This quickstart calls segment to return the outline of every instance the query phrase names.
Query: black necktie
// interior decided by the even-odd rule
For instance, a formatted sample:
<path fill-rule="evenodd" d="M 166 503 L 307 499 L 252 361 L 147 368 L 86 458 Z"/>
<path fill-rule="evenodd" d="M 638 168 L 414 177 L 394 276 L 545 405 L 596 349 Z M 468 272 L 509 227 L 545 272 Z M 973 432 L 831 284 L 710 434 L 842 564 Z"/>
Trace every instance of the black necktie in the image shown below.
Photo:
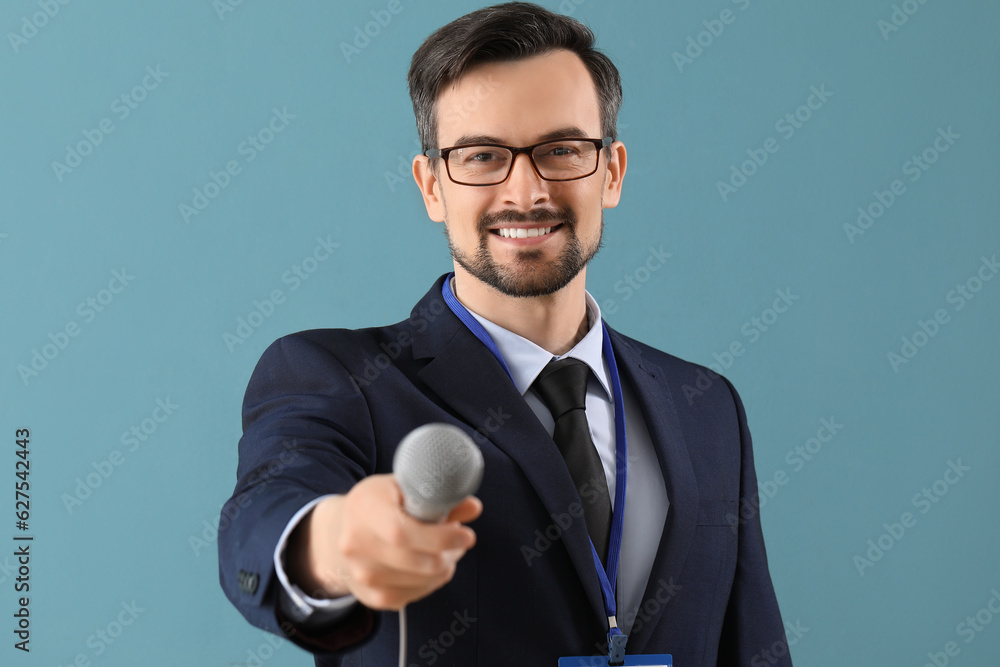
<path fill-rule="evenodd" d="M 586 413 L 586 392 L 590 369 L 584 362 L 570 358 L 550 362 L 534 381 L 533 387 L 551 412 L 555 422 L 553 438 L 564 458 L 572 478 L 583 502 L 584 515 L 589 534 L 602 561 L 606 558 L 609 538 L 612 512 L 611 502 L 603 466 L 599 455 L 591 438 Z"/>

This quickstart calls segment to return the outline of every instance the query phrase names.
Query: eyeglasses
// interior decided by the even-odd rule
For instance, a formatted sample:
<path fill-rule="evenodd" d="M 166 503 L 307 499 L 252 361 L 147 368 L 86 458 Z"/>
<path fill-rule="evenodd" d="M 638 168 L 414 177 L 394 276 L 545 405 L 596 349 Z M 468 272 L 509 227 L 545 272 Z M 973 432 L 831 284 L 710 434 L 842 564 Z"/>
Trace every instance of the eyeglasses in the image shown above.
<path fill-rule="evenodd" d="M 523 153 L 527 155 L 535 171 L 545 181 L 571 181 L 587 177 L 597 172 L 601 149 L 610 145 L 614 141 L 610 136 L 602 139 L 572 138 L 549 141 L 525 147 L 513 147 L 495 144 L 462 145 L 425 151 L 426 157 L 444 159 L 449 179 L 458 184 L 473 186 L 488 186 L 503 183 L 510 176 L 516 156 Z"/>

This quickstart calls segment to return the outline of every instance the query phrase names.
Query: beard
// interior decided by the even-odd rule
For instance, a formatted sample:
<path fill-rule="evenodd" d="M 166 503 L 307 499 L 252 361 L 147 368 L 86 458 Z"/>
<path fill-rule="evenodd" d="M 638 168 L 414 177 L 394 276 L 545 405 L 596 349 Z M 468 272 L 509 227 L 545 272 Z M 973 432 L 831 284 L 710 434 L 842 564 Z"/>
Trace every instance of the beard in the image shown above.
<path fill-rule="evenodd" d="M 463 252 L 454 244 L 448 231 L 448 223 L 445 219 L 444 230 L 453 259 L 465 270 L 482 282 L 511 297 L 534 297 L 552 294 L 569 284 L 587 265 L 596 255 L 602 246 L 603 238 L 603 209 L 596 242 L 590 247 L 585 247 L 576 232 L 577 220 L 574 212 L 569 207 L 555 210 L 542 209 L 525 214 L 510 210 L 497 213 L 484 213 L 478 220 L 479 245 L 471 255 Z M 540 223 L 551 222 L 553 227 L 560 224 L 568 237 L 565 247 L 554 262 L 545 259 L 545 253 L 537 249 L 516 250 L 514 259 L 508 267 L 497 263 L 489 250 L 489 229 L 502 222 L 527 222 Z"/>

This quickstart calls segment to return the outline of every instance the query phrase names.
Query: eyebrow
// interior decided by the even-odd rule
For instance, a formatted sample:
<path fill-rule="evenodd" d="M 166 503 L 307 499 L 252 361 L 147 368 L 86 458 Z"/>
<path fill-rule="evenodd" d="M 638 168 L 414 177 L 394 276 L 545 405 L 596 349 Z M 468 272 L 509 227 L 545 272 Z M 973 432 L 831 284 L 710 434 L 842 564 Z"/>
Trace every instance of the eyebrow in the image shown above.
<path fill-rule="evenodd" d="M 538 137 L 535 143 L 568 138 L 584 138 L 588 135 L 576 126 L 569 126 L 549 132 Z M 457 146 L 466 145 L 491 144 L 498 144 L 507 145 L 502 138 L 497 137 L 490 135 L 462 135 L 453 145 Z"/>

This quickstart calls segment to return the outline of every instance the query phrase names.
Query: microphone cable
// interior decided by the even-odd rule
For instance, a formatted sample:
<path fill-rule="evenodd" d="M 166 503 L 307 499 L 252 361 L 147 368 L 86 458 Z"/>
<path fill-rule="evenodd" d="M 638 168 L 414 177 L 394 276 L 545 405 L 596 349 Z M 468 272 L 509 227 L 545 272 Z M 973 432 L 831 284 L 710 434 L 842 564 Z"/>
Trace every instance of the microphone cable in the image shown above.
<path fill-rule="evenodd" d="M 403 511 L 412 517 L 424 522 L 433 523 L 442 521 L 456 504 L 477 490 L 482 478 L 484 462 L 482 454 L 471 438 L 461 429 L 455 426 L 441 423 L 429 423 L 414 429 L 403 438 L 393 456 L 393 470 L 404 499 Z M 399 667 L 406 667 L 406 606 L 399 610 L 399 630 L 400 636 Z"/>
<path fill-rule="evenodd" d="M 399 667 L 407 667 L 405 658 L 406 654 L 406 634 L 407 630 L 406 613 L 406 607 L 404 606 L 398 611 L 399 617 Z"/>

